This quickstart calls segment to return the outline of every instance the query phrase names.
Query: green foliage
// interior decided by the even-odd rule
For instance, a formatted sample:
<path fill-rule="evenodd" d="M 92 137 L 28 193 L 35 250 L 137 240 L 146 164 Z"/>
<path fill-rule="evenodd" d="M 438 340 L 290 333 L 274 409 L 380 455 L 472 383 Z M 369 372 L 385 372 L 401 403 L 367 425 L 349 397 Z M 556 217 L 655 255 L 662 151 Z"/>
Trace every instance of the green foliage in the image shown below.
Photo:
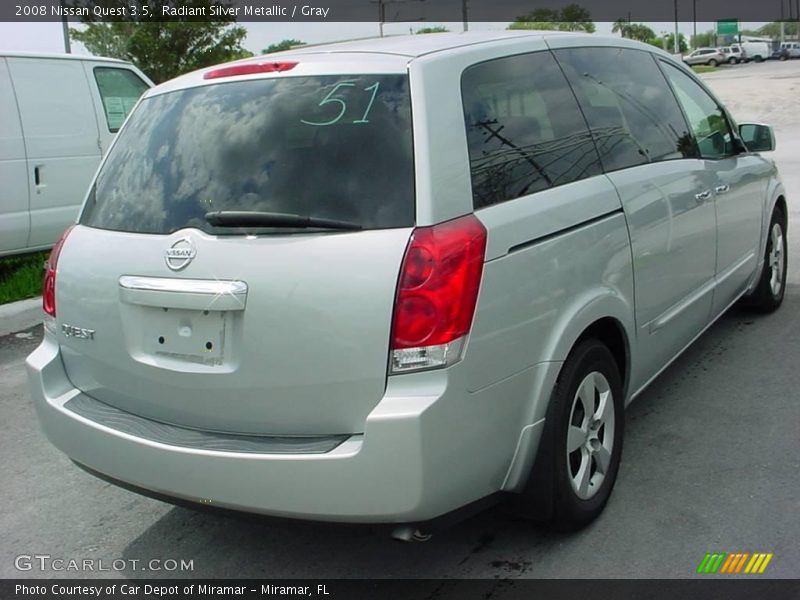
<path fill-rule="evenodd" d="M 772 22 L 761 26 L 755 34 L 759 36 L 770 37 L 777 40 L 780 39 L 780 35 L 781 27 L 780 22 Z M 786 37 L 797 37 L 798 25 L 797 21 L 786 21 L 784 25 L 784 33 Z"/>
<path fill-rule="evenodd" d="M 711 47 L 715 47 L 717 44 L 716 33 L 713 29 L 704 33 L 698 33 L 697 36 L 692 36 L 692 48 Z"/>
<path fill-rule="evenodd" d="M 654 31 L 645 25 L 636 23 L 631 23 L 624 19 L 618 19 L 614 24 L 612 31 L 615 33 L 619 33 L 622 37 L 643 42 L 647 42 L 652 39 L 657 37 Z"/>
<path fill-rule="evenodd" d="M 417 30 L 414 34 L 425 34 L 436 33 L 449 32 L 449 29 L 443 26 L 434 26 L 432 27 L 425 27 Z"/>
<path fill-rule="evenodd" d="M 220 63 L 253 56 L 241 46 L 247 34 L 245 27 L 235 26 L 233 17 L 205 17 L 201 20 L 195 20 L 191 17 L 171 17 L 168 22 L 155 20 L 161 15 L 162 6 L 205 8 L 205 14 L 210 15 L 210 6 L 230 6 L 224 1 L 214 0 L 93 0 L 92 4 L 113 7 L 136 5 L 140 16 L 112 22 L 97 22 L 93 16 L 83 17 L 84 28 L 80 29 L 71 28 L 71 37 L 85 45 L 92 54 L 117 58 L 132 62 L 155 82 L 159 83 L 190 71 Z M 67 4 L 71 6 L 85 6 L 88 0 L 73 0 Z M 145 4 L 149 9 L 151 17 L 141 17 Z"/>
<path fill-rule="evenodd" d="M 525 15 L 517 17 L 508 27 L 509 30 L 546 30 L 569 31 L 581 31 L 594 34 L 596 28 L 591 18 L 591 12 L 577 4 L 570 4 L 560 9 L 539 8 Z"/>
<path fill-rule="evenodd" d="M 548 21 L 526 21 L 516 20 L 507 27 L 508 30 L 552 30 L 556 31 L 560 30 L 560 23 Z"/>
<path fill-rule="evenodd" d="M 295 47 L 301 46 L 305 45 L 305 42 L 299 40 L 293 39 L 285 39 L 280 42 L 273 44 L 269 45 L 267 48 L 262 50 L 261 54 L 267 54 L 289 50 Z"/>
<path fill-rule="evenodd" d="M 645 42 L 649 44 L 665 50 L 670 53 L 674 53 L 674 34 L 670 33 L 663 37 L 653 37 Z M 684 53 L 688 51 L 688 46 L 686 38 L 683 33 L 680 33 L 678 39 L 680 52 Z"/>
<path fill-rule="evenodd" d="M 3 304 L 41 295 L 42 287 L 43 266 L 49 252 L 43 252 L 30 255 L 0 259 L 0 304 Z"/>

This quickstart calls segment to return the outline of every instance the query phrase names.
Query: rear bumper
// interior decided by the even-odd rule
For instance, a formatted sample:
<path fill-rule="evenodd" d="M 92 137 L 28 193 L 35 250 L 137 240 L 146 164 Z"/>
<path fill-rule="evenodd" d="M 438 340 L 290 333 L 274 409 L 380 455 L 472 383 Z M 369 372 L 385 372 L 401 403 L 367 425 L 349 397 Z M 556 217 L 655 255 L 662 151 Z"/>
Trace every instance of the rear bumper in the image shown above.
<path fill-rule="evenodd" d="M 334 521 L 398 523 L 424 521 L 434 518 L 503 489 L 516 451 L 524 416 L 530 411 L 531 390 L 547 380 L 548 364 L 539 365 L 477 392 L 466 392 L 464 364 L 445 370 L 391 378 L 383 399 L 369 415 L 363 435 L 352 435 L 325 453 L 275 453 L 241 452 L 174 445 L 79 414 L 66 405 L 83 394 L 72 386 L 64 370 L 57 341 L 47 330 L 44 341 L 27 359 L 31 393 L 42 428 L 52 443 L 75 461 L 106 476 L 161 495 L 217 507 L 278 516 Z"/>

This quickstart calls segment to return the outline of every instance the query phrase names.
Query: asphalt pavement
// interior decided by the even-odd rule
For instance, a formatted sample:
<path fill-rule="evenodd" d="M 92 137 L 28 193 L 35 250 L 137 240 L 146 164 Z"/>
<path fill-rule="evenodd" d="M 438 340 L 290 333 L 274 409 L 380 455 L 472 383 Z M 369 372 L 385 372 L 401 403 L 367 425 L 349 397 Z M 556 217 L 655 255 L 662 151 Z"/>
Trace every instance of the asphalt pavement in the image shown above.
<path fill-rule="evenodd" d="M 545 531 L 494 508 L 435 535 L 429 543 L 403 544 L 390 540 L 387 527 L 259 519 L 195 512 L 139 496 L 96 479 L 77 468 L 46 441 L 37 424 L 25 382 L 24 359 L 41 338 L 41 326 L 0 338 L 0 456 L 0 577 L 260 577 L 279 578 L 398 577 L 421 578 L 691 578 L 706 552 L 770 552 L 775 555 L 762 577 L 800 577 L 800 401 L 797 366 L 800 353 L 800 242 L 792 243 L 799 210 L 793 199 L 800 190 L 800 124 L 785 114 L 777 125 L 779 147 L 775 155 L 790 194 L 790 276 L 784 306 L 774 315 L 758 316 L 734 308 L 714 325 L 627 409 L 625 448 L 617 485 L 604 515 L 586 530 L 571 535 Z M 740 67 L 740 82 L 734 69 L 714 73 L 708 82 L 723 96 L 735 93 L 737 85 L 750 89 L 773 77 L 793 85 L 800 85 L 800 61 Z M 53 570 L 51 559 L 88 559 L 111 570 L 88 572 Z M 192 561 L 192 570 L 148 571 L 141 567 L 152 559 Z M 23 556 L 50 555 L 45 571 Z M 126 561 L 118 571 L 112 567 L 121 558 Z"/>

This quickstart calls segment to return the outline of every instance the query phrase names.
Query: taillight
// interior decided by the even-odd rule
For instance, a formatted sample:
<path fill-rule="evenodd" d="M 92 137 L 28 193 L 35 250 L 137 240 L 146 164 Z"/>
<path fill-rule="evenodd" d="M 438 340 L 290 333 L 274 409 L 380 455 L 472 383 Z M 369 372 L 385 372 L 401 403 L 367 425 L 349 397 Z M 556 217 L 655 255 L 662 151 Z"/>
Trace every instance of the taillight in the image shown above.
<path fill-rule="evenodd" d="M 473 214 L 434 226 L 415 229 L 407 248 L 401 269 L 395 305 L 391 349 L 391 373 L 400 373 L 451 365 L 460 359 L 466 337 L 470 330 L 475 310 L 481 280 L 486 244 L 486 229 Z"/>
<path fill-rule="evenodd" d="M 295 62 L 286 61 L 282 62 L 252 63 L 224 67 L 206 72 L 203 76 L 205 80 L 241 75 L 272 72 L 281 72 L 293 69 L 299 63 Z"/>
<path fill-rule="evenodd" d="M 44 312 L 52 317 L 56 317 L 56 300 L 55 293 L 57 266 L 62 247 L 67 237 L 75 225 L 70 225 L 61 235 L 53 247 L 45 266 L 45 271 L 43 281 L 43 291 L 42 295 Z"/>

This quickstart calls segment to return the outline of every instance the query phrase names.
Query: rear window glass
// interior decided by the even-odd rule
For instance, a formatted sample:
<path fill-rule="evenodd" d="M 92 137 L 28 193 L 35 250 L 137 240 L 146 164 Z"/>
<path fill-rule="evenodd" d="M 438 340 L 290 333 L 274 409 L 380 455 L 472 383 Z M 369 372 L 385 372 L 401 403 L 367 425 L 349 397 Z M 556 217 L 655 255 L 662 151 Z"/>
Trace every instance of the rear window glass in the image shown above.
<path fill-rule="evenodd" d="M 169 93 L 145 99 L 129 118 L 101 171 L 81 219 L 81 224 L 106 229 L 145 233 L 170 233 L 189 226 L 214 234 L 229 234 L 241 231 L 210 226 L 203 216 L 213 211 L 251 211 L 283 213 L 353 222 L 367 229 L 413 226 L 414 216 L 414 183 L 411 120 L 407 75 L 350 75 L 340 76 L 291 77 L 218 84 Z"/>
<path fill-rule="evenodd" d="M 482 208 L 599 174 L 601 170 L 594 144 L 583 116 L 564 76 L 550 52 L 538 52 L 497 59 L 475 65 L 465 70 L 461 83 L 471 175 L 474 208 Z"/>

